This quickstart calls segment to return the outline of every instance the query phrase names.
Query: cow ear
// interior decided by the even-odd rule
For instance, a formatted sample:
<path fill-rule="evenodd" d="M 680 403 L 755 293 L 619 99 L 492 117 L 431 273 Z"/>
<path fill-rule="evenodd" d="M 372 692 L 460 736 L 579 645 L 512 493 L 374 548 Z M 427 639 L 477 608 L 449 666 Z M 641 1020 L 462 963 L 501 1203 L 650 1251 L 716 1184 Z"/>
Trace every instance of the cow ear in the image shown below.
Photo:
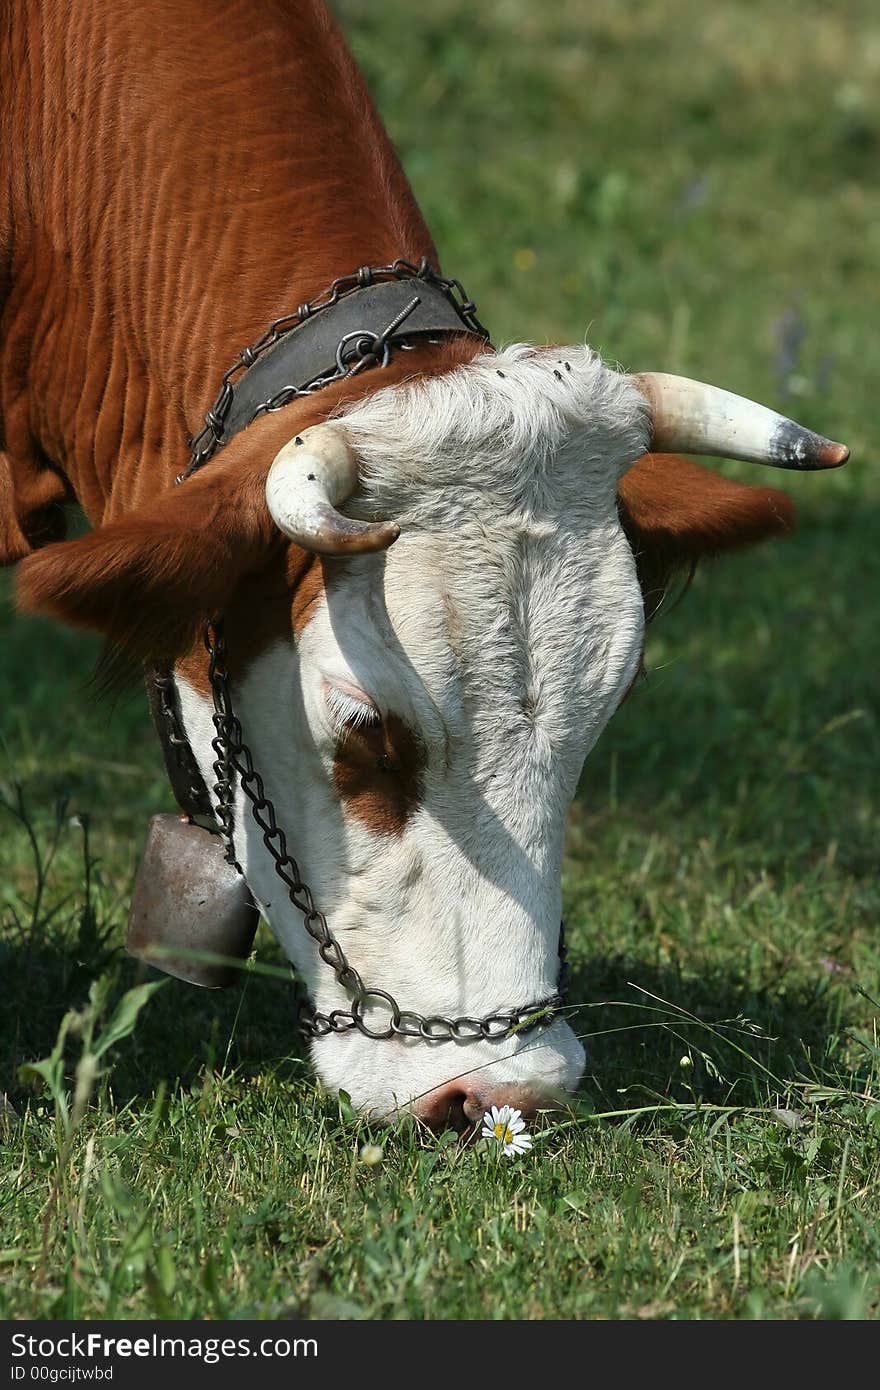
<path fill-rule="evenodd" d="M 48 615 L 102 633 L 126 660 L 170 660 L 190 649 L 206 620 L 224 608 L 241 579 L 264 563 L 280 536 L 271 522 L 265 500 L 265 467 L 227 469 L 220 461 L 148 505 L 79 538 L 46 546 L 23 559 L 18 567 L 17 598 L 21 610 Z"/>
<path fill-rule="evenodd" d="M 788 495 L 772 487 L 737 483 L 689 460 L 673 455 L 651 454 L 643 456 L 622 478 L 618 489 L 622 523 L 635 555 L 648 617 L 655 615 L 677 573 L 693 570 L 700 559 L 732 551 L 790 531 L 794 524 L 794 506 Z"/>

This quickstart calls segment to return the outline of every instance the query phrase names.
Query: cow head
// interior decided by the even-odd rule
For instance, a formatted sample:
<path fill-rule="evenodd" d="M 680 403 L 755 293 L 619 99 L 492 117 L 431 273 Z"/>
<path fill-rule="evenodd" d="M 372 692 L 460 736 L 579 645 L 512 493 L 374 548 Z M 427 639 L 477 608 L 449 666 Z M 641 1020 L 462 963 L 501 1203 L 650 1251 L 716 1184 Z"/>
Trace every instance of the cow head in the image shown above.
<path fill-rule="evenodd" d="M 363 979 L 422 1015 L 482 1017 L 551 995 L 556 987 L 563 827 L 585 757 L 629 689 L 642 663 L 646 586 L 659 587 L 672 566 L 785 529 L 792 516 L 787 498 L 771 489 L 736 485 L 683 460 L 645 453 L 652 446 L 820 466 L 842 462 L 846 452 L 737 399 L 669 377 L 630 378 L 607 368 L 586 348 L 532 350 L 518 347 L 373 391 L 265 459 L 225 474 L 221 462 L 143 514 L 31 556 L 22 566 L 23 603 L 100 627 L 142 654 L 178 655 L 178 689 L 187 734 L 209 785 L 213 783 L 211 703 L 201 659 L 181 652 L 207 614 L 226 607 L 235 705 L 257 765 L 316 902 Z M 582 1047 L 566 1022 L 557 1020 L 543 1030 L 492 1041 L 371 1040 L 354 1031 L 319 1039 L 312 1046 L 317 1073 L 367 1112 L 386 1116 L 407 1105 L 431 1121 L 474 1119 L 502 1098 L 529 1109 L 576 1085 L 583 1063 Z M 236 808 L 236 850 L 252 892 L 321 1010 L 347 1007 L 348 998 L 302 928 L 240 792 Z M 187 492 L 204 497 L 213 524 L 194 523 Z"/>

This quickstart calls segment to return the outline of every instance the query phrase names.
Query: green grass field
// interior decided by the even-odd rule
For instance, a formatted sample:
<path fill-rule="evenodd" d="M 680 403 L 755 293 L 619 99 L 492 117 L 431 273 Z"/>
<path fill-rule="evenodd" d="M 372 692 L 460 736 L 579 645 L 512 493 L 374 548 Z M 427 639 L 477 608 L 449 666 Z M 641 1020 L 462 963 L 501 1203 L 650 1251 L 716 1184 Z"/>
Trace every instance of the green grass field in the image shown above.
<path fill-rule="evenodd" d="M 800 508 L 794 537 L 702 571 L 684 601 L 652 629 L 644 680 L 589 759 L 570 825 L 563 891 L 574 966 L 575 1023 L 590 1053 L 581 1096 L 517 1161 L 408 1126 L 387 1133 L 365 1126 L 317 1087 L 294 1046 L 290 987 L 254 972 L 222 998 L 169 982 L 147 1001 L 129 1036 L 115 1004 L 141 977 L 122 949 L 128 896 L 148 814 L 172 806 L 141 697 L 104 707 L 87 686 L 97 645 L 80 635 L 0 609 L 0 965 L 3 979 L 0 1084 L 17 1112 L 0 1119 L 0 1314 L 6 1317 L 623 1318 L 875 1318 L 880 1310 L 880 935 L 877 688 L 880 477 L 875 438 L 880 207 L 880 12 L 868 1 L 560 0 L 539 7 L 527 0 L 437 0 L 420 10 L 397 0 L 338 0 L 336 7 L 438 239 L 444 267 L 465 282 L 497 340 L 590 341 L 623 366 L 689 373 L 767 401 L 853 447 L 853 462 L 838 474 L 784 479 Z M 43 1060 L 43 1079 L 25 1084 L 18 1067 Z M 67 1009 L 79 1011 L 51 1061 Z M 278 961 L 264 928 L 258 959 Z M 379 1162 L 361 1161 L 365 1143 L 383 1148 Z"/>

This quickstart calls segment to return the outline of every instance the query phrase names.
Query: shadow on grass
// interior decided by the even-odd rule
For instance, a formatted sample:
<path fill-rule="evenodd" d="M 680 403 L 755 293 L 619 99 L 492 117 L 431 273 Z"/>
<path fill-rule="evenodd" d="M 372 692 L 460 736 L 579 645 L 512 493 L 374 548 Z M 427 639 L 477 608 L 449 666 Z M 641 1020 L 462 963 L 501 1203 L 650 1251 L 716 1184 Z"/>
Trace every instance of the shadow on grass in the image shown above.
<path fill-rule="evenodd" d="M 249 1072 L 302 1070 L 304 1055 L 295 1031 L 295 998 L 292 984 L 259 976 L 242 976 L 242 984 L 223 991 L 206 990 L 151 972 L 119 949 L 108 950 L 100 961 L 83 961 L 68 944 L 43 945 L 29 951 L 26 945 L 0 947 L 4 986 L 0 1023 L 3 1050 L 0 1059 L 0 1089 L 13 1099 L 23 1094 L 17 1075 L 20 1064 L 44 1057 L 51 1051 L 64 1013 L 85 1003 L 92 979 L 107 970 L 115 977 L 114 997 L 149 977 L 166 982 L 141 1013 L 134 1034 L 115 1047 L 111 1057 L 113 1098 L 118 1103 L 153 1094 L 160 1083 L 194 1085 L 205 1068 L 242 1068 Z M 272 955 L 270 947 L 260 952 L 261 961 Z M 77 1056 L 74 1039 L 71 1056 Z"/>
<path fill-rule="evenodd" d="M 570 998 L 578 1002 L 569 1021 L 588 1052 L 582 1088 L 597 1111 L 615 1110 L 652 1103 L 683 1102 L 694 1096 L 711 1103 L 747 1105 L 785 1104 L 785 1097 L 801 1083 L 833 1084 L 837 1081 L 836 1055 L 846 1034 L 847 988 L 825 977 L 810 987 L 781 982 L 779 989 L 755 988 L 726 969 L 714 968 L 698 976 L 649 964 L 634 955 L 595 956 L 573 976 Z M 858 1084 L 851 1065 L 846 1067 L 846 1086 Z"/>

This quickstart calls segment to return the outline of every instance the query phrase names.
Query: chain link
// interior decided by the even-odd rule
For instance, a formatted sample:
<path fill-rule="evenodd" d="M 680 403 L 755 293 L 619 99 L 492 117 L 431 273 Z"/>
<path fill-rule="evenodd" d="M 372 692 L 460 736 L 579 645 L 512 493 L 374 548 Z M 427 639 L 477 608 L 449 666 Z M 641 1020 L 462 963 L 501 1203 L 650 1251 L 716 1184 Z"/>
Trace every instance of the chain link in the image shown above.
<path fill-rule="evenodd" d="M 212 407 L 206 412 L 202 429 L 189 441 L 190 461 L 175 482 L 183 482 L 212 458 L 222 443 L 226 420 L 233 402 L 235 382 L 284 336 L 316 314 L 331 307 L 346 295 L 379 282 L 410 279 L 430 284 L 443 292 L 455 309 L 465 328 L 488 341 L 490 334 L 476 317 L 476 306 L 457 279 L 440 276 L 424 257 L 418 264 L 399 258 L 393 262 L 380 267 L 362 267 L 348 275 L 337 277 L 327 289 L 313 301 L 301 305 L 294 311 L 275 320 L 256 342 L 241 351 L 238 358 L 224 373 L 220 389 Z M 418 302 L 417 298 L 380 334 L 361 331 L 346 336 L 338 346 L 335 370 L 300 386 L 285 385 L 278 393 L 257 405 L 247 425 L 264 414 L 279 410 L 295 399 L 313 394 L 334 381 L 347 378 L 378 362 L 384 366 L 388 359 L 389 340 Z"/>
<path fill-rule="evenodd" d="M 305 1000 L 300 1006 L 299 1027 L 312 1038 L 356 1030 L 366 1037 L 382 1040 L 397 1036 L 435 1042 L 483 1040 L 496 1041 L 549 1024 L 563 1004 L 567 978 L 564 926 L 560 926 L 558 986 L 555 993 L 537 1002 L 482 1018 L 426 1016 L 401 1008 L 389 992 L 366 985 L 332 933 L 323 913 L 315 906 L 311 892 L 287 846 L 287 840 L 243 736 L 241 724 L 233 710 L 221 620 L 216 619 L 206 627 L 205 637 L 214 707 L 214 761 L 216 813 L 229 860 L 242 872 L 235 858 L 233 842 L 233 797 L 236 772 L 275 869 L 294 907 L 302 914 L 305 929 L 317 946 L 320 959 L 331 968 L 340 986 L 353 997 L 350 1008 L 321 1013 Z M 384 1027 L 374 1027 L 368 1020 L 368 1011 L 378 1006 L 387 1010 L 388 1020 Z"/>

